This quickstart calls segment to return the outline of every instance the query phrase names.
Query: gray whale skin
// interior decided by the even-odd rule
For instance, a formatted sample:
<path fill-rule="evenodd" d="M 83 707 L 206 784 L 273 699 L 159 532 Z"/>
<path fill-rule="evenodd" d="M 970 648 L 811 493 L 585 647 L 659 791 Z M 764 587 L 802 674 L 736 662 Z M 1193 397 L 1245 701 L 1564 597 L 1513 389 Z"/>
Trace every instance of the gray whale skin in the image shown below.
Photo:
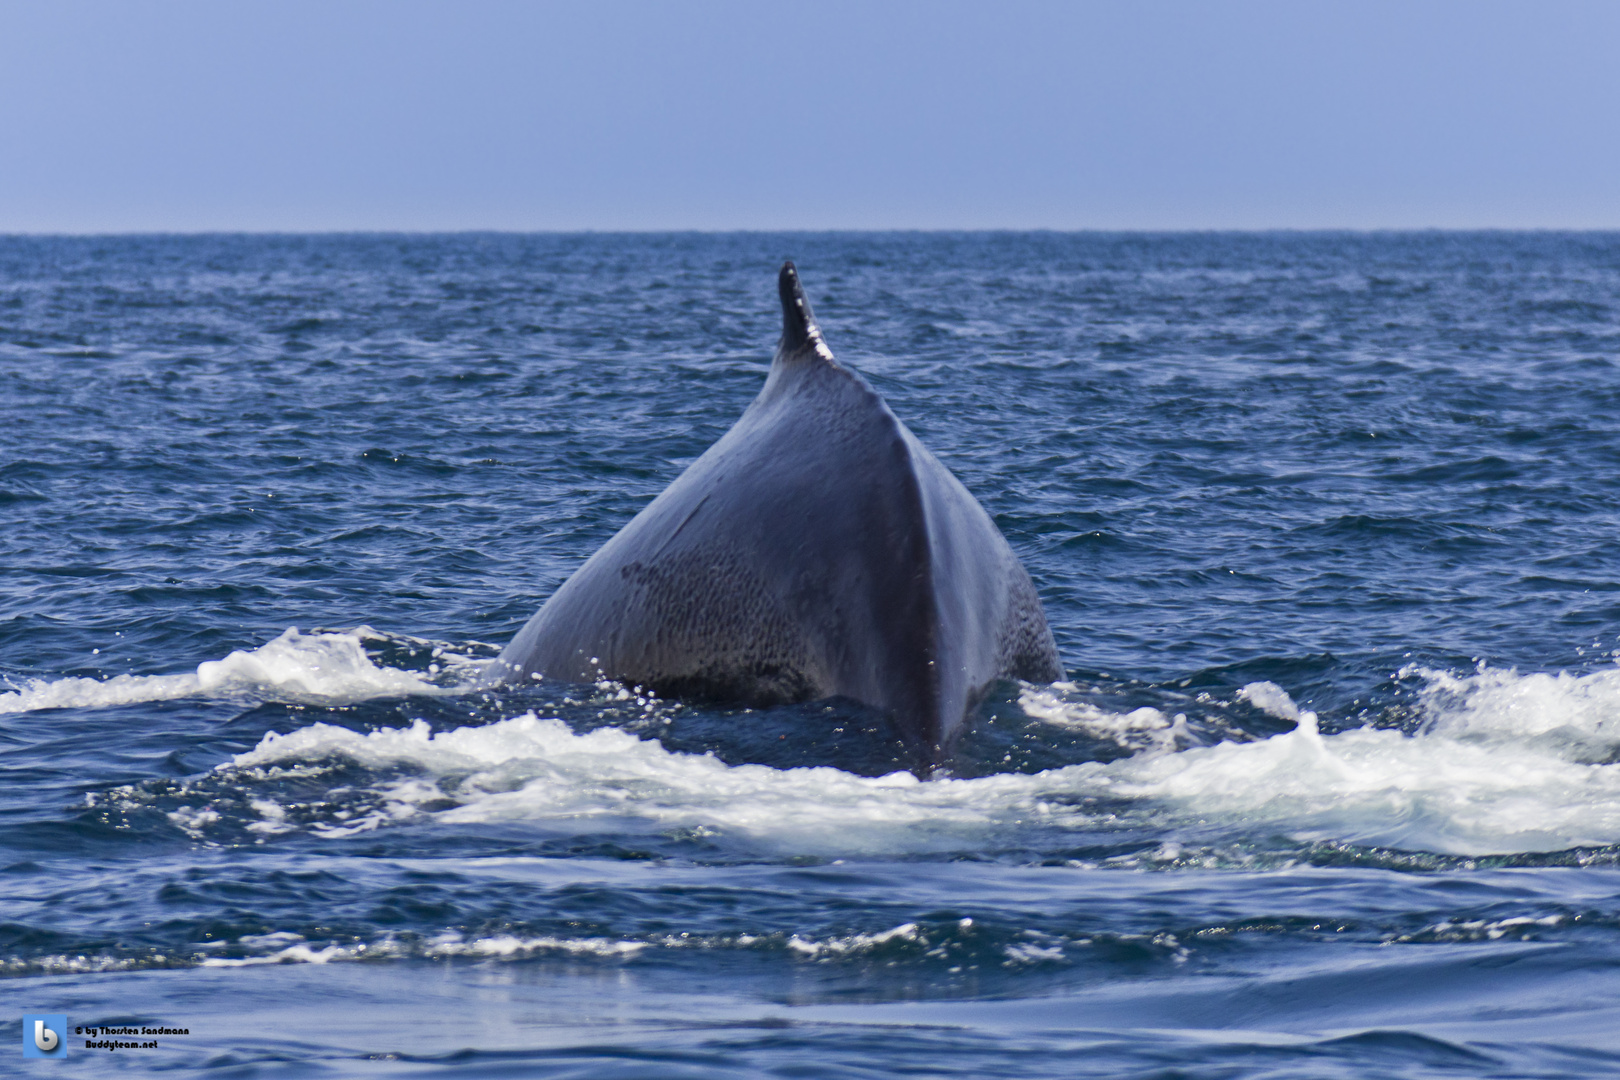
<path fill-rule="evenodd" d="M 888 714 L 909 751 L 923 762 L 938 764 L 966 719 L 1000 677 L 1049 682 L 1063 678 L 1055 644 L 1031 579 L 981 505 L 913 435 L 860 375 L 834 361 L 789 261 L 779 272 L 784 328 L 765 386 L 734 426 L 576 571 L 517 634 L 485 676 L 489 683 L 525 681 L 537 676 L 579 682 L 610 678 L 650 689 L 661 696 L 766 705 L 843 696 Z"/>

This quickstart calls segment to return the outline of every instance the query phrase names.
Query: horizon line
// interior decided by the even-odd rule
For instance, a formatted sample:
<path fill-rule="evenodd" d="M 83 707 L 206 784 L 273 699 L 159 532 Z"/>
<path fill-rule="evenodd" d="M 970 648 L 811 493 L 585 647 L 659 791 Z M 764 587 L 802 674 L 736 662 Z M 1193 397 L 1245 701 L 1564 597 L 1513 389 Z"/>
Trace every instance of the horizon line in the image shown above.
<path fill-rule="evenodd" d="M 694 235 L 717 236 L 773 235 L 888 235 L 967 234 L 990 235 L 1027 234 L 1080 235 L 1262 235 L 1287 234 L 1312 235 L 1445 234 L 1597 234 L 1620 233 L 1620 225 L 1608 226 L 1395 226 L 1323 226 L 1075 227 L 875 227 L 705 228 L 683 227 L 655 228 L 514 228 L 492 227 L 446 228 L 324 228 L 306 229 L 250 228 L 67 230 L 0 230 L 0 239 L 66 239 L 249 236 L 277 237 L 354 236 L 471 236 L 479 235 L 532 236 L 569 236 Z"/>

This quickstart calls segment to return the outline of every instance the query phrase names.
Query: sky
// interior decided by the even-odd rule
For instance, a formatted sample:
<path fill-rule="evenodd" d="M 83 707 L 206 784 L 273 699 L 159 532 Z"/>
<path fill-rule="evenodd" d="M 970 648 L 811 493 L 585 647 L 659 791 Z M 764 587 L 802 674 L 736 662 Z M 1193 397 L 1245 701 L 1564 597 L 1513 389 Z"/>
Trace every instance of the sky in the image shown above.
<path fill-rule="evenodd" d="M 507 0 L 0 0 L 0 232 L 913 229 L 1620 228 L 1620 4 L 1609 0 L 1283 0 L 1082 2 L 831 0 L 511 2 Z"/>

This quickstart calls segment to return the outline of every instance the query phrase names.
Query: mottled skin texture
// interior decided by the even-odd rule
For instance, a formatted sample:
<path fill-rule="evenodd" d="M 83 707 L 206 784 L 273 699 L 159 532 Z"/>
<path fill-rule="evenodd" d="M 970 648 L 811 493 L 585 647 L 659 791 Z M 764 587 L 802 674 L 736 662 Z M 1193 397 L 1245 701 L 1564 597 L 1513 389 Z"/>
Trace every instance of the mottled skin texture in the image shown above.
<path fill-rule="evenodd" d="M 1055 646 L 1031 580 L 983 508 L 905 427 L 864 379 L 832 359 L 789 262 L 780 273 L 785 331 L 763 390 L 731 429 L 567 580 L 511 642 L 491 672 L 501 682 L 542 676 L 578 682 L 607 677 L 648 687 L 662 695 L 767 704 L 844 696 L 888 713 L 920 762 L 937 762 L 964 721 L 998 677 L 1051 681 L 1063 677 Z"/>

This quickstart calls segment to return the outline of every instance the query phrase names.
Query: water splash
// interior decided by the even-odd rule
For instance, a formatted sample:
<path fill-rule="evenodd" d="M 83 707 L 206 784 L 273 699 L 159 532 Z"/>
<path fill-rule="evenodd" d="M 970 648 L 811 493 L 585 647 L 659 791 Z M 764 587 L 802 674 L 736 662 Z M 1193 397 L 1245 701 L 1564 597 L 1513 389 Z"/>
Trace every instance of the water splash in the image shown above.
<path fill-rule="evenodd" d="M 392 640 L 365 626 L 350 631 L 301 633 L 295 626 L 257 649 L 234 651 L 222 659 L 200 663 L 194 673 L 146 676 L 120 675 L 106 679 L 78 678 L 29 681 L 18 690 L 0 694 L 0 713 L 17 713 L 56 708 L 98 708 L 188 698 L 205 698 L 338 705 L 381 697 L 455 692 L 431 679 L 439 670 L 420 673 L 375 665 L 366 652 L 366 643 Z M 465 658 L 448 657 L 447 665 L 474 663 Z"/>
<path fill-rule="evenodd" d="M 1235 697 L 1297 722 L 1295 730 L 1264 739 L 1177 749 L 1177 721 L 1143 709 L 1119 714 L 1025 694 L 1037 715 L 1142 739 L 1145 748 L 1125 760 L 1077 764 L 1036 773 L 921 781 L 907 772 L 867 778 L 828 767 L 779 769 L 761 765 L 728 765 L 712 755 L 675 752 L 616 727 L 575 734 L 563 721 L 530 713 L 486 725 L 435 731 L 427 722 L 366 732 L 320 723 L 276 734 L 191 784 L 189 801 L 167 812 L 176 825 L 201 838 L 231 824 L 266 837 L 300 829 L 335 838 L 409 821 L 450 825 L 524 820 L 577 833 L 699 834 L 749 849 L 822 856 L 1062 849 L 1098 828 L 1140 830 L 1201 843 L 1282 838 L 1295 845 L 1337 843 L 1456 855 L 1544 852 L 1620 843 L 1620 765 L 1591 758 L 1620 708 L 1620 680 L 1596 676 L 1577 679 L 1487 671 L 1462 679 L 1436 674 L 1421 701 L 1428 719 L 1415 734 L 1369 727 L 1323 735 L 1315 717 L 1272 682 L 1245 685 Z M 331 799 L 291 806 L 276 786 L 297 780 L 303 791 L 324 768 L 343 773 Z M 356 787 L 354 768 L 373 779 Z"/>

